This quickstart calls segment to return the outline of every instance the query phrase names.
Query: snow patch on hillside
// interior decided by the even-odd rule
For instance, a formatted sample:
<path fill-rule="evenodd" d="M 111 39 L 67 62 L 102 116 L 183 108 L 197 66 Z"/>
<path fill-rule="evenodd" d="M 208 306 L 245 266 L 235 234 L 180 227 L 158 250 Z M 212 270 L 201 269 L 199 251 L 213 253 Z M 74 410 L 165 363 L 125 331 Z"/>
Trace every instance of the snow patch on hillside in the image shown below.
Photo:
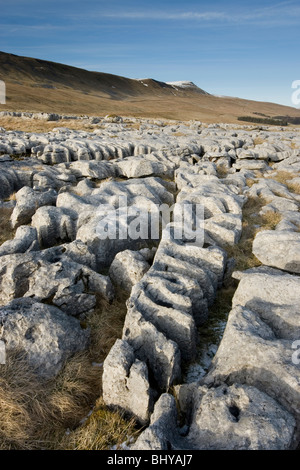
<path fill-rule="evenodd" d="M 196 87 L 196 86 L 193 82 L 189 81 L 176 81 L 172 82 L 165 82 L 169 85 L 173 86 L 174 88 L 176 87 L 183 88 L 187 88 Z"/>

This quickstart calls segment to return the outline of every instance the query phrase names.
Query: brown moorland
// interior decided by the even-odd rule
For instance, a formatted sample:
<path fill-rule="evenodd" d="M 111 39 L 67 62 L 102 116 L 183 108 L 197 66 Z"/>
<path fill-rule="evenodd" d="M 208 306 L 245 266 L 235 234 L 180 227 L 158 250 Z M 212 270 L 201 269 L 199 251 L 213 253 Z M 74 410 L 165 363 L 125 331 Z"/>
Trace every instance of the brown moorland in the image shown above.
<path fill-rule="evenodd" d="M 0 111 L 52 112 L 52 113 L 101 116 L 113 113 L 125 116 L 187 120 L 195 119 L 209 123 L 216 122 L 236 123 L 239 116 L 255 116 L 259 113 L 272 117 L 277 116 L 283 116 L 300 117 L 300 110 L 295 108 L 266 102 L 259 102 L 230 97 L 219 97 L 211 95 L 194 85 L 186 88 L 181 88 L 151 79 L 136 80 L 104 73 L 88 71 L 62 64 L 0 52 L 0 79 L 6 82 L 6 105 L 0 105 Z"/>

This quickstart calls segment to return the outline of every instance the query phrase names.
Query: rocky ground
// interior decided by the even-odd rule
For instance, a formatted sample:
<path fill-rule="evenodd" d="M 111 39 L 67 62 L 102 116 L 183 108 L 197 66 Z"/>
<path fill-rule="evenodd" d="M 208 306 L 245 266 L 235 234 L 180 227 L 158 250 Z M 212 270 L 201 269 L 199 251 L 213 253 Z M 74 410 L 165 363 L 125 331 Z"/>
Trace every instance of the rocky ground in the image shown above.
<path fill-rule="evenodd" d="M 24 353 L 29 366 L 41 380 L 55 378 L 72 355 L 88 349 L 93 332 L 86 324 L 100 302 L 112 303 L 120 291 L 127 292 L 126 315 L 122 336 L 115 341 L 104 362 L 102 379 L 104 403 L 124 411 L 146 428 L 132 445 L 132 449 L 288 449 L 297 447 L 300 437 L 300 373 L 297 351 L 300 334 L 299 308 L 300 304 L 300 131 L 294 128 L 240 126 L 221 124 L 207 125 L 196 121 L 172 122 L 113 117 L 99 118 L 82 117 L 79 121 L 89 125 L 89 131 L 58 127 L 43 133 L 0 130 L 0 202 L 1 220 L 0 273 L 0 337 L 8 356 L 16 350 Z M 147 214 L 153 205 L 181 208 L 190 203 L 204 207 L 204 239 L 202 245 L 174 237 L 177 222 L 170 221 L 159 236 L 119 237 L 103 240 L 99 235 L 99 225 L 111 213 L 121 214 L 119 199 L 126 198 L 127 208 Z M 23 119 L 66 120 L 66 115 L 23 115 Z M 123 229 L 118 221 L 117 234 Z"/>

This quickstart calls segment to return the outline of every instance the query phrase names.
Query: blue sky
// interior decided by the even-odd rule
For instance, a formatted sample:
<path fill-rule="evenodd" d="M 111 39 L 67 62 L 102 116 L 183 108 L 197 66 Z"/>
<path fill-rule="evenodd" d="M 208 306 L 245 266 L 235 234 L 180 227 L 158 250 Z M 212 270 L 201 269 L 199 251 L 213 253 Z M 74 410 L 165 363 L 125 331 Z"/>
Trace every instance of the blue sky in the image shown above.
<path fill-rule="evenodd" d="M 163 81 L 190 80 L 210 93 L 266 101 L 271 101 L 292 106 L 292 82 L 300 79 L 300 0 L 278 2 L 266 0 L 246 2 L 235 1 L 157 0 L 147 1 L 139 0 L 4 0 L 0 0 L 0 51 L 59 62 L 91 70 L 100 71 L 135 78 L 153 78 Z"/>

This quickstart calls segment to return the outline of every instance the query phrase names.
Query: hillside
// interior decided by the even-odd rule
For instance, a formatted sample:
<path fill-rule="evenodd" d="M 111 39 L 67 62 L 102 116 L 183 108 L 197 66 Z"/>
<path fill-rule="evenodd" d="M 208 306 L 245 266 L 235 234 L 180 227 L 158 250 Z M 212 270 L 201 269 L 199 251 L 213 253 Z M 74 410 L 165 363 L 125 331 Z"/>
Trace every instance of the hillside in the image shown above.
<path fill-rule="evenodd" d="M 143 79 L 137 80 L 105 73 L 88 71 L 62 64 L 0 52 L 0 80 L 4 80 L 6 84 L 7 98 L 6 105 L 0 105 L 0 110 L 21 111 L 37 111 L 97 115 L 113 113 L 139 117 L 155 117 L 184 120 L 195 119 L 211 122 L 236 122 L 238 116 L 249 116 L 261 113 L 271 116 L 285 115 L 300 117 L 300 111 L 294 108 L 271 103 L 265 103 L 227 97 L 216 97 L 199 88 L 191 82 L 172 82 L 166 83 L 151 79 Z"/>

